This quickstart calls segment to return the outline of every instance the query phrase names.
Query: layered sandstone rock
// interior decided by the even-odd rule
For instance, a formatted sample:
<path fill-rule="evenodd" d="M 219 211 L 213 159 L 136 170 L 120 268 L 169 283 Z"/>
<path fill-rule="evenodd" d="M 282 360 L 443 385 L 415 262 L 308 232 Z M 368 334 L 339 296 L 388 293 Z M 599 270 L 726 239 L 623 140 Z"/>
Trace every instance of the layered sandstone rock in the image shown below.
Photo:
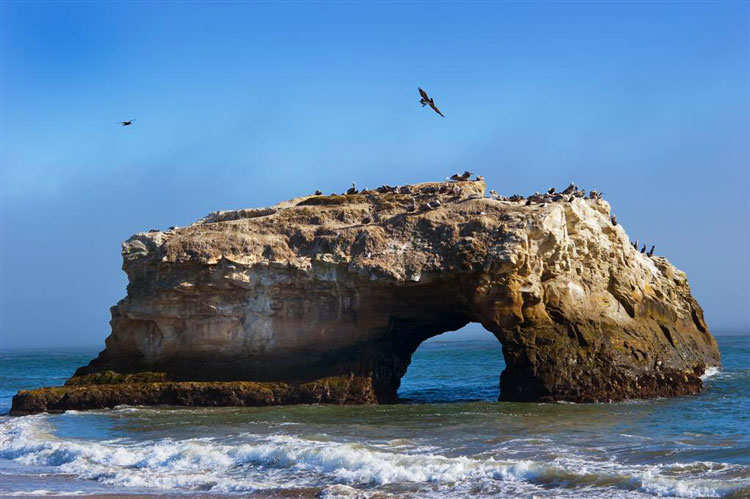
<path fill-rule="evenodd" d="M 719 353 L 698 304 L 691 295 L 685 274 L 661 257 L 649 257 L 634 250 L 623 227 L 610 223 L 610 205 L 599 198 L 528 205 L 485 198 L 483 180 L 450 183 L 424 183 L 397 192 L 303 197 L 268 208 L 213 213 L 187 228 L 136 234 L 123 244 L 123 268 L 129 277 L 128 295 L 112 309 L 112 330 L 103 352 L 68 383 L 78 387 L 103 381 L 109 386 L 140 386 L 125 375 L 157 372 L 157 383 L 176 382 L 273 382 L 298 387 L 326 378 L 356 380 L 357 389 L 337 397 L 298 396 L 299 401 L 392 402 L 414 351 L 424 339 L 478 321 L 501 341 L 507 367 L 500 377 L 502 401 L 599 401 L 695 393 L 701 389 L 700 376 L 708 366 L 719 365 Z M 43 411 L 45 394 L 29 392 L 14 402 L 14 410 L 22 411 L 23 400 Z M 293 403 L 291 388 L 270 403 Z M 440 206 L 423 210 L 424 203 L 440 200 Z M 117 402 L 116 387 L 105 405 Z M 158 396 L 143 403 L 161 403 Z"/>

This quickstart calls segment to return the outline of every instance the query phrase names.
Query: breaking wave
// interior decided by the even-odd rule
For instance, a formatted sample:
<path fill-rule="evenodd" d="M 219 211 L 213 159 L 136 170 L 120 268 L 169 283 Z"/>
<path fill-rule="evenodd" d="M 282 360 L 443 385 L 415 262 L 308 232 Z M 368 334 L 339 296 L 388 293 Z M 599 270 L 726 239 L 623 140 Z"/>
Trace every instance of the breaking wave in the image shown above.
<path fill-rule="evenodd" d="M 59 438 L 54 436 L 45 414 L 18 418 L 6 418 L 0 425 L 0 463 L 12 463 L 43 473 L 72 476 L 78 479 L 137 490 L 222 494 L 312 488 L 325 497 L 354 497 L 378 490 L 392 491 L 397 495 L 426 496 L 450 494 L 454 496 L 487 496 L 500 493 L 506 496 L 603 497 L 648 497 L 652 496 L 705 497 L 750 493 L 747 468 L 739 465 L 704 462 L 648 466 L 623 464 L 610 459 L 595 460 L 576 457 L 574 453 L 561 453 L 550 459 L 515 459 L 501 447 L 477 456 L 451 456 L 448 451 L 396 442 L 391 445 L 367 445 L 360 443 L 328 441 L 283 434 L 263 435 L 245 433 L 217 438 L 163 439 L 136 442 L 123 439 L 104 441 Z"/>
<path fill-rule="evenodd" d="M 717 375 L 721 373 L 721 368 L 712 366 L 706 369 L 704 373 L 700 378 L 704 381 Z"/>

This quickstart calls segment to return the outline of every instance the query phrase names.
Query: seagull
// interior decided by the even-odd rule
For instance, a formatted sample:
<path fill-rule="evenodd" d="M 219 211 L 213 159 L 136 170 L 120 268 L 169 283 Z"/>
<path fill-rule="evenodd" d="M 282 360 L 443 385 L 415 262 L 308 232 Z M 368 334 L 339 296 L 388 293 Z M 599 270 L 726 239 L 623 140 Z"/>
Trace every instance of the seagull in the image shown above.
<path fill-rule="evenodd" d="M 132 125 L 135 120 L 136 119 L 130 119 L 132 120 L 122 121 L 119 123 L 123 126 L 128 126 Z"/>
<path fill-rule="evenodd" d="M 434 99 L 430 98 L 426 92 L 422 88 L 418 88 L 421 98 L 420 102 L 422 106 L 428 105 L 438 114 L 442 117 L 445 117 L 440 111 L 434 104 Z"/>

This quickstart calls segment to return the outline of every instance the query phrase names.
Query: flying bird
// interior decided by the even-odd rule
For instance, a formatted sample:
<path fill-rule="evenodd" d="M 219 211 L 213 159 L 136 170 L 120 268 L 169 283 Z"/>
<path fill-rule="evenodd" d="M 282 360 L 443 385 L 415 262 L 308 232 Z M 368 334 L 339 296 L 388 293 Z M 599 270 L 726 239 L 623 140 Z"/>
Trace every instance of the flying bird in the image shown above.
<path fill-rule="evenodd" d="M 128 126 L 132 125 L 135 120 L 136 119 L 133 119 L 129 120 L 120 122 L 121 125 L 124 126 Z"/>
<path fill-rule="evenodd" d="M 421 98 L 420 102 L 422 106 L 428 105 L 438 114 L 442 117 L 444 117 L 440 110 L 435 106 L 433 99 L 429 97 L 427 93 L 422 89 L 418 88 Z"/>

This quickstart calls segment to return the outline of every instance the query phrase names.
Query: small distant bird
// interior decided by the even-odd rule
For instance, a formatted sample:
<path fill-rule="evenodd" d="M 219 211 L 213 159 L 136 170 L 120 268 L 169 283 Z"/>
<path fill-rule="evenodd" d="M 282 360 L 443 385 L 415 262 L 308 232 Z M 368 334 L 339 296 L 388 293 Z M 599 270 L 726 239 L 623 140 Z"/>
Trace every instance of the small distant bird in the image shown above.
<path fill-rule="evenodd" d="M 346 193 L 347 195 L 356 194 L 357 192 L 356 186 L 355 182 L 352 182 L 352 187 L 347 190 Z"/>
<path fill-rule="evenodd" d="M 316 190 L 314 194 L 314 195 L 318 196 L 322 195 L 322 191 L 318 190 Z"/>
<path fill-rule="evenodd" d="M 618 224 L 617 219 L 615 214 L 611 215 L 611 222 L 613 226 L 617 226 Z"/>
<path fill-rule="evenodd" d="M 429 97 L 427 93 L 422 89 L 418 88 L 421 98 L 420 103 L 423 107 L 428 104 L 434 111 L 442 117 L 444 116 L 441 112 L 435 105 L 433 99 Z"/>
<path fill-rule="evenodd" d="M 547 192 L 549 194 L 553 194 L 555 191 L 555 187 L 550 187 Z"/>
<path fill-rule="evenodd" d="M 132 125 L 135 120 L 136 119 L 130 119 L 132 120 L 122 121 L 119 123 L 123 126 L 128 126 Z"/>
<path fill-rule="evenodd" d="M 562 194 L 566 195 L 571 194 L 578 189 L 577 188 L 577 187 L 572 181 L 569 186 L 563 191 L 562 190 Z"/>
<path fill-rule="evenodd" d="M 640 253 L 645 253 L 646 251 L 646 245 L 644 244 L 640 251 Z"/>
<path fill-rule="evenodd" d="M 653 244 L 651 248 L 648 252 L 647 255 L 648 257 L 652 257 L 655 249 L 655 247 Z"/>

